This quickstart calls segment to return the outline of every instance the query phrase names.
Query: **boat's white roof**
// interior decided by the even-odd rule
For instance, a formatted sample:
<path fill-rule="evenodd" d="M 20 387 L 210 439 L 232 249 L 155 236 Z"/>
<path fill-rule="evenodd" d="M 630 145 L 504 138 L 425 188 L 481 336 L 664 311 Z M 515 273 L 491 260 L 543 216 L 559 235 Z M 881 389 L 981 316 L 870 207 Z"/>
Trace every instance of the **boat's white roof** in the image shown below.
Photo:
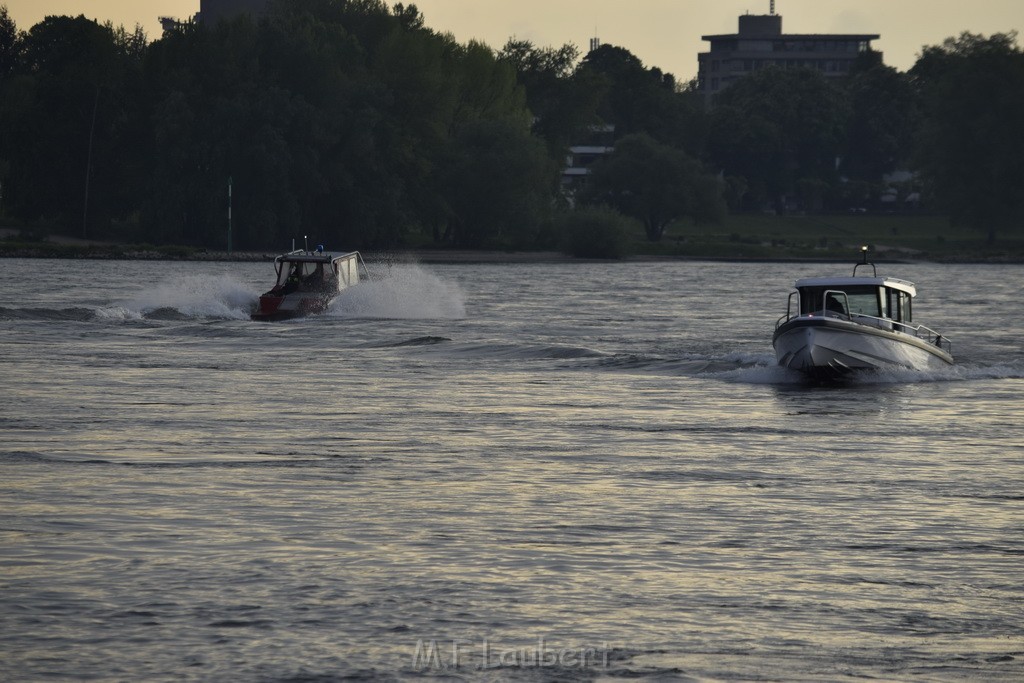
<path fill-rule="evenodd" d="M 337 260 L 357 256 L 358 252 L 350 252 L 342 254 L 335 254 L 327 252 L 314 252 L 300 250 L 276 257 L 275 261 L 282 262 L 323 263 L 328 263 Z"/>
<path fill-rule="evenodd" d="M 804 278 L 797 281 L 795 285 L 797 289 L 808 287 L 832 287 L 841 288 L 847 286 L 882 286 L 906 292 L 912 296 L 916 296 L 916 289 L 914 284 L 908 281 L 896 278 L 884 277 L 820 277 Z"/>

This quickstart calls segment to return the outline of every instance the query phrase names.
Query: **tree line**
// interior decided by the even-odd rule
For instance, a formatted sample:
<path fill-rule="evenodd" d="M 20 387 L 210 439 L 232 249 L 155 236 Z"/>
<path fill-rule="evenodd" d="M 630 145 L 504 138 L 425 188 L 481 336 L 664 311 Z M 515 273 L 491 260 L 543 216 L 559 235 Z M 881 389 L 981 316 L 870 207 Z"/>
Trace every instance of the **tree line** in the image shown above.
<path fill-rule="evenodd" d="M 151 42 L 144 33 L 76 17 L 52 16 L 21 32 L 0 5 L 0 216 L 43 231 L 51 229 L 95 239 L 225 248 L 230 227 L 235 249 L 274 249 L 305 233 L 339 248 L 390 248 L 413 244 L 514 248 L 549 248 L 572 235 L 587 244 L 586 222 L 616 229 L 610 215 L 641 222 L 649 239 L 658 241 L 673 222 L 685 218 L 714 223 L 730 211 L 841 211 L 878 201 L 886 174 L 903 168 L 916 172 L 897 191 L 991 236 L 1019 231 L 1024 222 L 1024 131 L 1017 119 L 1024 106 L 1024 57 L 1013 34 L 965 35 L 925 49 L 912 70 L 901 74 L 868 52 L 847 77 L 837 82 L 813 70 L 767 68 L 738 81 L 707 106 L 694 83 L 682 83 L 617 46 L 604 45 L 583 56 L 572 44 L 553 49 L 511 39 L 500 51 L 430 29 L 416 6 L 371 0 L 276 0 L 258 21 L 244 16 L 212 26 L 187 24 Z M 585 183 L 569 188 L 561 180 L 569 147 L 612 129 L 614 151 L 592 165 Z"/>

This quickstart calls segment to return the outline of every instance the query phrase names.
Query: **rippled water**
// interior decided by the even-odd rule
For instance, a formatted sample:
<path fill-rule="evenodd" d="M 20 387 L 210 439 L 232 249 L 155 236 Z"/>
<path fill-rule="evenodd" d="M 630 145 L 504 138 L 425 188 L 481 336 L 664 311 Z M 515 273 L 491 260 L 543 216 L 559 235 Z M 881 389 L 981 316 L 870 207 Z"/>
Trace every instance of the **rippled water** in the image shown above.
<path fill-rule="evenodd" d="M 812 387 L 773 365 L 770 335 L 796 277 L 848 271 L 847 265 L 685 263 L 414 265 L 369 261 L 376 280 L 347 293 L 327 315 L 276 324 L 250 322 L 247 310 L 273 277 L 269 264 L 2 260 L 0 321 L 0 678 L 8 680 L 305 681 L 455 678 L 478 680 L 1023 680 L 1024 676 L 1024 266 L 882 266 L 882 272 L 918 282 L 916 317 L 953 338 L 957 366 L 938 374 L 888 373 L 836 387 Z"/>

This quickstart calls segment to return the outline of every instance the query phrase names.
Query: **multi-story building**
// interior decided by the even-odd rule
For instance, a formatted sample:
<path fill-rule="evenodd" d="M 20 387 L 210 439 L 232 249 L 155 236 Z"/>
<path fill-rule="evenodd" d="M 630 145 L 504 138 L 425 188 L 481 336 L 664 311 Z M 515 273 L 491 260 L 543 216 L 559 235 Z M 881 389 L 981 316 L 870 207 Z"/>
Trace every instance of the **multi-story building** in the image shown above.
<path fill-rule="evenodd" d="M 782 29 L 782 16 L 774 13 L 767 15 L 745 15 L 739 17 L 738 34 L 702 35 L 703 40 L 710 42 L 710 51 L 698 54 L 698 87 L 710 105 L 716 95 L 738 79 L 754 71 L 772 66 L 787 68 L 801 67 L 817 69 L 829 77 L 840 77 L 847 74 L 860 54 L 872 50 L 870 41 L 880 39 L 879 34 L 783 34 Z"/>
<path fill-rule="evenodd" d="M 562 189 L 569 197 L 576 190 L 583 186 L 591 172 L 590 166 L 613 152 L 614 146 L 615 126 L 610 124 L 592 126 L 589 130 L 587 135 L 575 144 L 569 147 L 562 173 Z"/>
<path fill-rule="evenodd" d="M 200 11 L 197 19 L 211 26 L 223 19 L 229 19 L 240 14 L 249 14 L 255 17 L 264 13 L 268 4 L 267 0 L 200 0 Z"/>
<path fill-rule="evenodd" d="M 266 11 L 268 0 L 200 0 L 200 10 L 189 20 L 182 20 L 172 17 L 159 17 L 164 34 L 177 30 L 190 23 L 204 23 L 209 26 L 215 25 L 218 21 L 232 18 L 241 14 L 248 14 L 254 17 L 258 17 Z"/>

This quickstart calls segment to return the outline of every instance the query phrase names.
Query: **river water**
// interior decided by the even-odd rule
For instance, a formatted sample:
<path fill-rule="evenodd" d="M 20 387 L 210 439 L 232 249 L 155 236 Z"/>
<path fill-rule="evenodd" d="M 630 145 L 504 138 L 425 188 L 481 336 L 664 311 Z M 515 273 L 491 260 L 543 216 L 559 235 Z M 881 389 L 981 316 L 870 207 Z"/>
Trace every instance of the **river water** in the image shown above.
<path fill-rule="evenodd" d="M 845 265 L 663 262 L 419 265 L 370 258 L 373 281 L 348 291 L 326 315 L 279 323 L 252 323 L 247 311 L 274 277 L 268 264 L 1 260 L 0 373 L 0 680 L 246 681 L 429 680 L 1024 680 L 1024 265 L 882 265 L 881 272 L 917 282 L 916 319 L 952 337 L 958 365 L 939 374 L 887 373 L 832 387 L 812 386 L 774 366 L 770 335 L 796 277 L 848 272 Z"/>

